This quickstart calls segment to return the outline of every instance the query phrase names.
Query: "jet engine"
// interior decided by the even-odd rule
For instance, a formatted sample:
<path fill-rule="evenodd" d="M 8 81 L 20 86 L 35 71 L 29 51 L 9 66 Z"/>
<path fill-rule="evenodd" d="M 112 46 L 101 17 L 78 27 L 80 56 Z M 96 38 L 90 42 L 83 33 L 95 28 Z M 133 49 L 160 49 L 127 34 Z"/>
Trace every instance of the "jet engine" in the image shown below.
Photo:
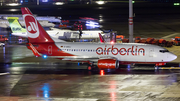
<path fill-rule="evenodd" d="M 99 59 L 97 65 L 99 69 L 117 69 L 119 66 L 119 61 L 115 59 Z"/>

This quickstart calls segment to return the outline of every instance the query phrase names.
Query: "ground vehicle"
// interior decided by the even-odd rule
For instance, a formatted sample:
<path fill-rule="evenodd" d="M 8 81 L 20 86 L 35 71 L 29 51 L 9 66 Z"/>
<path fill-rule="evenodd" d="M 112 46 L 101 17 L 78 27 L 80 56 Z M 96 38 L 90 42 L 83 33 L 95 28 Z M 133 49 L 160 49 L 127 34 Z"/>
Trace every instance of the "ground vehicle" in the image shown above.
<path fill-rule="evenodd" d="M 180 46 L 180 37 L 174 37 L 176 38 L 172 40 L 174 45 L 178 46 L 179 44 Z"/>
<path fill-rule="evenodd" d="M 166 41 L 165 39 L 161 39 L 147 38 L 148 39 L 145 38 L 141 39 L 141 37 L 136 37 L 135 39 L 135 43 L 142 43 L 151 44 L 158 45 L 164 47 L 171 47 L 172 46 L 172 42 L 170 41 Z"/>
<path fill-rule="evenodd" d="M 123 40 L 122 38 L 122 43 L 129 43 L 129 39 L 125 38 Z"/>
<path fill-rule="evenodd" d="M 6 43 L 4 42 L 8 41 L 8 38 L 4 37 L 4 35 L 0 35 L 0 42 Z"/>

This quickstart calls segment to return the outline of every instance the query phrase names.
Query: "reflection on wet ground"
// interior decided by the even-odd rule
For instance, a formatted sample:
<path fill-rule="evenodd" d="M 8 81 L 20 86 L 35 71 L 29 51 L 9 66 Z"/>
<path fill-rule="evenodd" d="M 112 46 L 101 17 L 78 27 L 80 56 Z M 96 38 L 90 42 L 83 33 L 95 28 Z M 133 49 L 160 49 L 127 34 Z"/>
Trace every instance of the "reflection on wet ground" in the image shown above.
<path fill-rule="evenodd" d="M 79 63 L 55 63 L 51 62 L 53 63 L 20 63 L 2 64 L 0 66 L 0 73 L 6 73 L 22 75 L 23 74 L 64 74 L 75 75 L 73 74 L 82 75 L 100 75 L 100 72 L 102 72 L 98 69 L 93 69 L 92 71 L 88 71 L 87 68 L 88 67 L 86 63 L 83 64 Z M 178 69 L 158 69 L 156 68 L 152 65 L 146 65 L 134 66 L 133 68 L 126 65 L 121 65 L 119 69 L 108 69 L 104 70 L 105 75 L 118 74 L 163 74 L 176 73 L 180 73 L 180 70 Z"/>
<path fill-rule="evenodd" d="M 123 101 L 140 101 L 144 100 L 151 101 L 149 100 L 161 101 L 159 100 L 167 101 L 171 100 L 172 101 L 179 101 L 179 97 L 180 92 L 179 87 L 179 77 L 180 77 L 179 73 L 170 73 L 165 72 L 156 74 L 154 74 L 151 70 L 152 74 L 146 74 L 147 71 L 141 71 L 142 74 L 136 74 L 136 73 L 125 75 L 123 70 L 118 74 L 110 74 L 105 75 L 93 74 L 89 74 L 85 71 L 83 71 L 87 73 L 82 73 L 83 70 L 78 73 L 78 70 L 69 69 L 67 74 L 41 74 L 40 72 L 33 74 L 32 70 L 30 75 L 28 72 L 27 74 L 15 75 L 8 75 L 0 76 L 0 83 L 1 87 L 0 92 L 1 99 L 15 99 L 15 101 L 21 100 L 32 101 L 47 101 L 51 100 L 60 101 Z M 40 71 L 43 72 L 45 71 Z M 1 100 L 4 101 L 6 100 Z"/>

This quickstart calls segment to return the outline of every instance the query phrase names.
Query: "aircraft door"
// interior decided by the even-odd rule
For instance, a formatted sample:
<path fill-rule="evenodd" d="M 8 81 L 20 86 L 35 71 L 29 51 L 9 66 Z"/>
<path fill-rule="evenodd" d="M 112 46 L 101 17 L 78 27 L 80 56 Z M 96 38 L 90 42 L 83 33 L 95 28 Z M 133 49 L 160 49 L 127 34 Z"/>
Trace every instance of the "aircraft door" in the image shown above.
<path fill-rule="evenodd" d="M 152 61 L 153 60 L 154 50 L 155 49 L 151 48 L 149 50 L 149 57 L 146 58 L 146 61 Z"/>
<path fill-rule="evenodd" d="M 153 47 L 152 49 L 151 47 L 149 50 L 149 57 L 153 57 L 154 51 Z"/>
<path fill-rule="evenodd" d="M 51 55 L 52 55 L 52 46 L 50 44 L 48 47 L 48 54 Z"/>

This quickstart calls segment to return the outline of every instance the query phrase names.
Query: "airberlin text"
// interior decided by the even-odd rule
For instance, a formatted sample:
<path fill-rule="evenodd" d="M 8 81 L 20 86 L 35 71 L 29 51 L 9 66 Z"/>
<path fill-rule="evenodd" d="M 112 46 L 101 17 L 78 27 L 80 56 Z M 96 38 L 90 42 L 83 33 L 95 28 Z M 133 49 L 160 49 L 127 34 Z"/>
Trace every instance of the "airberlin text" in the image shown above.
<path fill-rule="evenodd" d="M 114 55 L 119 55 L 117 54 L 124 55 L 130 55 L 130 54 L 134 56 L 136 56 L 142 54 L 144 57 L 145 53 L 145 49 L 143 48 L 138 48 L 138 46 L 133 46 L 130 48 L 122 48 L 118 49 L 116 46 L 115 48 L 113 44 L 112 47 L 107 48 L 107 46 L 105 46 L 104 50 L 102 47 L 98 47 L 96 50 L 96 53 L 99 55 L 109 55 L 109 53 L 113 54 Z"/>

